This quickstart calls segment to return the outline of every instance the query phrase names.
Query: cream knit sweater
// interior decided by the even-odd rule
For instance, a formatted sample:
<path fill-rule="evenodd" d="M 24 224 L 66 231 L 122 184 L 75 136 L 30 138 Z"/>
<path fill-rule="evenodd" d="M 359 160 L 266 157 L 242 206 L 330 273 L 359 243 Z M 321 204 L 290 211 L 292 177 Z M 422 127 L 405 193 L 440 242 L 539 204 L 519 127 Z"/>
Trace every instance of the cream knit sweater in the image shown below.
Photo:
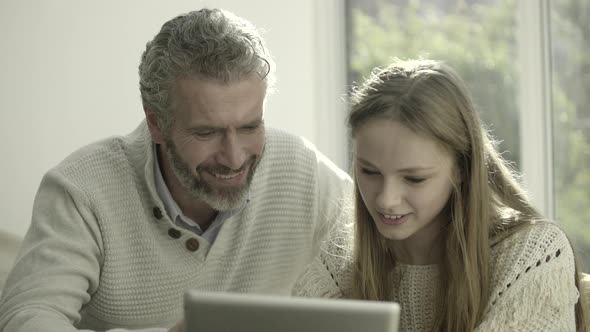
<path fill-rule="evenodd" d="M 476 330 L 481 332 L 502 331 L 545 331 L 549 332 L 575 331 L 575 307 L 579 294 L 574 282 L 574 259 L 571 247 L 564 233 L 553 224 L 538 224 L 512 235 L 491 248 L 491 297 L 486 307 L 483 318 Z M 394 284 L 399 285 L 391 296 L 392 300 L 399 303 L 401 307 L 401 331 L 431 331 L 438 309 L 436 304 L 441 293 L 438 286 L 439 272 L 437 265 L 416 266 L 399 264 L 392 273 L 391 279 Z M 324 297 L 350 297 L 352 283 L 350 243 L 346 243 L 346 236 L 337 239 L 321 253 L 320 257 L 296 284 L 296 294 L 301 296 Z"/>
<path fill-rule="evenodd" d="M 34 205 L 32 222 L 0 300 L 0 332 L 65 332 L 80 329 L 121 331 L 128 329 L 147 331 L 165 331 L 182 317 L 182 294 L 189 288 L 219 291 L 289 294 L 296 278 L 319 252 L 320 243 L 335 221 L 349 221 L 345 200 L 351 197 L 352 182 L 347 174 L 340 170 L 306 141 L 283 132 L 267 128 L 265 154 L 254 177 L 249 202 L 243 210 L 226 220 L 212 246 L 204 239 L 175 225 L 168 217 L 154 186 L 152 143 L 144 121 L 130 136 L 111 138 L 85 147 L 70 156 L 43 177 Z"/>

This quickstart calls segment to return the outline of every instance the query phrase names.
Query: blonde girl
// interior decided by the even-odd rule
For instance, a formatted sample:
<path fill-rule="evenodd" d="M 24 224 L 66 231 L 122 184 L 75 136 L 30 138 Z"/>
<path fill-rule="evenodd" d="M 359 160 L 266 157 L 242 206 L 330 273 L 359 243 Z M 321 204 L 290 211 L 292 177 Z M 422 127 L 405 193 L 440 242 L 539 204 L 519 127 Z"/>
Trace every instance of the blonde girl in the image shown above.
<path fill-rule="evenodd" d="M 397 60 L 388 66 L 377 70 L 359 87 L 354 90 L 348 123 L 353 144 L 353 173 L 356 185 L 354 243 L 348 248 L 343 234 L 329 244 L 320 258 L 323 268 L 314 267 L 300 282 L 308 287 L 299 293 L 315 296 L 341 296 L 362 299 L 399 302 L 402 308 L 401 329 L 405 331 L 585 331 L 575 260 L 571 246 L 563 232 L 534 209 L 518 181 L 514 171 L 495 149 L 495 143 L 482 124 L 466 86 L 453 69 L 440 62 L 428 60 Z"/>

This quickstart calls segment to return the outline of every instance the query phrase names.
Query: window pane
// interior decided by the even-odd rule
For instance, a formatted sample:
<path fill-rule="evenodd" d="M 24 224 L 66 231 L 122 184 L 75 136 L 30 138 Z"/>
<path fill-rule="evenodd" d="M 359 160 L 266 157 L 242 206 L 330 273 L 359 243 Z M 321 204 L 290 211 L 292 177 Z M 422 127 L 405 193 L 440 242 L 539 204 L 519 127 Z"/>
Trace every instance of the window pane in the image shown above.
<path fill-rule="evenodd" d="M 349 0 L 349 78 L 351 82 L 358 82 L 368 75 L 373 67 L 384 65 L 396 57 L 401 59 L 421 57 L 443 60 L 456 69 L 469 86 L 485 123 L 491 128 L 494 136 L 502 141 L 499 147 L 505 158 L 512 161 L 518 166 L 519 158 L 519 119 L 517 94 L 516 41 L 516 3 L 512 0 L 475 0 L 467 1 L 445 0 L 418 1 L 404 0 Z"/>
<path fill-rule="evenodd" d="M 552 95 L 555 192 L 556 216 L 571 239 L 582 264 L 582 270 L 586 272 L 590 271 L 590 128 L 590 55 L 590 3 L 586 0 L 562 0 L 558 1 L 550 1 L 551 6 L 550 23 L 550 37 L 552 48 Z"/>

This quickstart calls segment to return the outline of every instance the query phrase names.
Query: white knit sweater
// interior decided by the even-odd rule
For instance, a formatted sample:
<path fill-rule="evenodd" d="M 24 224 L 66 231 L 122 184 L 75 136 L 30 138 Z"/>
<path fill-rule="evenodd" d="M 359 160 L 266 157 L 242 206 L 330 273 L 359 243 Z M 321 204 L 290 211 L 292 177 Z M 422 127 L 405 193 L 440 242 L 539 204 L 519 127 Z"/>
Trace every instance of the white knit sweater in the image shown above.
<path fill-rule="evenodd" d="M 349 220 L 344 201 L 351 196 L 352 183 L 348 175 L 336 167 L 309 143 L 286 133 L 268 128 L 266 135 L 266 150 L 253 181 L 249 202 L 243 210 L 226 220 L 213 246 L 202 238 L 175 225 L 167 216 L 154 184 L 152 143 L 145 122 L 128 136 L 111 138 L 85 147 L 69 156 L 43 178 L 35 201 L 31 226 L 25 238 L 15 266 L 8 279 L 0 300 L 0 332 L 65 332 L 80 329 L 122 331 L 126 329 L 149 331 L 164 331 L 182 318 L 182 294 L 190 288 L 214 291 L 222 291 L 289 294 L 296 278 L 319 252 L 320 243 L 335 221 Z"/>
<path fill-rule="evenodd" d="M 575 307 L 579 294 L 574 282 L 574 259 L 571 247 L 564 233 L 553 224 L 538 224 L 512 235 L 491 248 L 491 297 L 486 307 L 482 321 L 476 330 L 480 332 L 503 331 L 548 331 L 575 331 Z M 392 273 L 391 280 L 395 285 L 399 285 L 391 296 L 391 300 L 401 304 L 401 331 L 431 331 L 438 311 L 436 304 L 441 293 L 439 286 L 439 270 L 437 265 L 420 266 L 399 264 Z M 341 238 L 334 241 L 325 250 L 311 267 L 297 282 L 295 293 L 301 296 L 324 297 L 348 297 L 351 293 L 352 279 L 350 242 L 346 244 L 346 238 Z"/>

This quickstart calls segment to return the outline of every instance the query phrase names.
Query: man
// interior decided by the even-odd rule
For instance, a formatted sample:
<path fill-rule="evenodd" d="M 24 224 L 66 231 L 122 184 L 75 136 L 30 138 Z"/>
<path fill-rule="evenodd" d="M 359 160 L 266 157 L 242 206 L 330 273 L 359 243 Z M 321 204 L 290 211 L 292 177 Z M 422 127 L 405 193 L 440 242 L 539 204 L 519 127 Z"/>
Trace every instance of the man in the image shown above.
<path fill-rule="evenodd" d="M 204 9 L 171 19 L 147 46 L 139 66 L 140 88 L 146 119 L 128 136 L 111 138 L 86 146 L 68 157 L 44 176 L 35 199 L 32 222 L 0 300 L 0 331 L 12 332 L 29 331 L 124 330 L 165 331 L 182 320 L 182 295 L 188 288 L 219 291 L 289 294 L 297 278 L 318 254 L 328 230 L 351 219 L 343 205 L 350 196 L 352 185 L 348 175 L 336 167 L 305 140 L 264 126 L 263 109 L 267 90 L 272 88 L 273 62 L 260 36 L 252 24 L 226 11 Z"/>

